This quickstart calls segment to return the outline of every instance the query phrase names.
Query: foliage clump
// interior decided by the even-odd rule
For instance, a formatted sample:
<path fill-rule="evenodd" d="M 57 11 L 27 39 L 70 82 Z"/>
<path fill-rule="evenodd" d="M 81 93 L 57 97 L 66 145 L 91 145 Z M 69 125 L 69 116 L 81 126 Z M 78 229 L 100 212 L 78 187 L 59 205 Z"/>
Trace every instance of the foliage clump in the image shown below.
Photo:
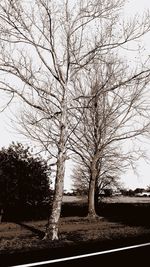
<path fill-rule="evenodd" d="M 0 186 L 1 190 L 0 195 L 0 202 L 1 206 L 4 211 L 4 214 L 9 213 L 14 213 L 18 212 L 24 214 L 30 209 L 35 210 L 49 203 L 51 198 L 50 184 L 49 175 L 50 171 L 46 161 L 39 157 L 35 157 L 31 154 L 29 146 L 25 148 L 22 144 L 18 143 L 13 143 L 7 148 L 2 148 L 0 151 Z"/>

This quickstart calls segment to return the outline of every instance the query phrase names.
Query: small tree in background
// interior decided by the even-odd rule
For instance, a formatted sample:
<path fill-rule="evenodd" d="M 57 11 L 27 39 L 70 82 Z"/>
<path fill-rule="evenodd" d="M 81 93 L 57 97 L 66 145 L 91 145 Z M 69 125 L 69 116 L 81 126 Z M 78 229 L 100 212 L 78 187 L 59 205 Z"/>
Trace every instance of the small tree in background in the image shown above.
<path fill-rule="evenodd" d="M 29 147 L 25 148 L 22 144 L 18 143 L 13 143 L 7 148 L 2 148 L 0 152 L 0 186 L 1 190 L 0 195 L 0 201 L 1 205 L 6 213 L 12 211 L 17 208 L 22 214 L 24 209 L 39 207 L 45 204 L 48 199 L 50 199 L 50 183 L 48 175 L 48 167 L 46 161 L 45 161 L 39 157 L 34 158 L 30 152 Z"/>
<path fill-rule="evenodd" d="M 150 185 L 148 185 L 146 189 L 148 193 L 149 191 L 150 193 Z"/>

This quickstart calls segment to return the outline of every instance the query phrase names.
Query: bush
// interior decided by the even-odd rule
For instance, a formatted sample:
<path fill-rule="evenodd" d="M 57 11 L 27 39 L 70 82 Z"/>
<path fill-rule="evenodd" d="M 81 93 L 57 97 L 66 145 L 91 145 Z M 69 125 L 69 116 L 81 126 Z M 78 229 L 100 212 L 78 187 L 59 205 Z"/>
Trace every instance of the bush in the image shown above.
<path fill-rule="evenodd" d="M 50 183 L 48 174 L 50 171 L 46 162 L 42 159 L 38 157 L 33 157 L 30 152 L 28 147 L 24 148 L 22 144 L 18 143 L 16 144 L 12 143 L 7 149 L 2 148 L 0 152 L 0 189 L 1 187 L 0 200 L 1 206 L 4 211 L 4 217 L 15 217 L 16 219 L 22 217 L 26 217 L 29 210 L 33 210 L 42 209 L 41 207 L 48 206 L 51 200 L 50 198 L 51 194 L 50 187 Z"/>

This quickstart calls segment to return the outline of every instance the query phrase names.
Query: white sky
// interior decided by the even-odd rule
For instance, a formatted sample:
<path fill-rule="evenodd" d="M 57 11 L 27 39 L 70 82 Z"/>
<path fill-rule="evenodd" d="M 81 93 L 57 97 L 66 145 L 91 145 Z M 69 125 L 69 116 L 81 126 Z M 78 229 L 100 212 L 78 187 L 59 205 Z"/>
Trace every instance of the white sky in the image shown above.
<path fill-rule="evenodd" d="M 132 170 L 130 170 L 125 174 L 122 176 L 121 180 L 124 184 L 126 187 L 130 188 L 145 187 L 150 184 L 150 164 L 145 164 L 147 163 L 143 161 L 145 160 L 141 160 L 137 163 L 138 165 L 138 169 L 137 167 L 138 175 L 138 176 L 135 175 Z M 10 112 L 6 111 L 8 112 L 0 113 L 0 148 L 3 146 L 7 147 L 12 141 L 17 141 L 25 143 L 25 139 L 21 136 L 19 134 L 15 134 L 15 131 L 11 127 Z M 129 16 L 137 12 L 141 14 L 144 10 L 148 8 L 150 9 L 150 0 L 129 0 L 126 5 L 125 12 L 126 15 Z M 71 187 L 70 172 L 71 174 L 72 164 L 68 163 L 66 167 L 65 188 L 66 189 L 70 189 Z M 148 34 L 145 39 L 145 46 L 147 50 L 147 52 L 150 56 L 150 34 Z M 144 145 L 147 149 L 148 154 L 150 159 L 150 142 L 149 140 L 149 144 Z M 0 99 L 0 106 L 2 102 L 1 96 Z"/>

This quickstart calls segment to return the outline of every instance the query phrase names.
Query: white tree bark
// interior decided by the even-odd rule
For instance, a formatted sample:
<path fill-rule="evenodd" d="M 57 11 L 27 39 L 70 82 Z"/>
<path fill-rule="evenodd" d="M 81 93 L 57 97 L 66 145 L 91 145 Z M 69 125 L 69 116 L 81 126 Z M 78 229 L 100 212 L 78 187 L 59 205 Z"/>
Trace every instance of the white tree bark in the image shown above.
<path fill-rule="evenodd" d="M 55 188 L 54 196 L 51 214 L 50 217 L 47 227 L 44 239 L 48 239 L 49 238 L 52 240 L 57 240 L 58 238 L 58 226 L 61 213 L 61 208 L 63 195 L 64 185 L 65 166 L 66 156 L 66 148 L 68 131 L 67 118 L 67 94 L 68 90 L 66 85 L 63 88 L 64 93 L 63 94 L 63 98 L 61 102 L 62 111 L 61 115 L 60 126 L 60 137 L 58 145 L 57 167 L 56 173 Z"/>

